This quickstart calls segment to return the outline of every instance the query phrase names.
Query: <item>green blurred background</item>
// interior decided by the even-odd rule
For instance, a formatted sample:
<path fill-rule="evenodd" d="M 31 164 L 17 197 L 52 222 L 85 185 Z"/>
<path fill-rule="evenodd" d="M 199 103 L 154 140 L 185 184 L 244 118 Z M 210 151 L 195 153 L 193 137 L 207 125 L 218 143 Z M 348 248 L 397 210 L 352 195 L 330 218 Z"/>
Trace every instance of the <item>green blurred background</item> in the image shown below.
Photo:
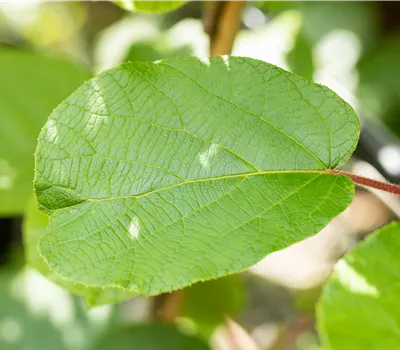
<path fill-rule="evenodd" d="M 127 11 L 111 2 L 105 1 L 37 2 L 0 2 L 0 349 L 30 350 L 79 349 L 265 349 L 305 350 L 322 349 L 315 331 L 314 307 L 321 287 L 337 259 L 367 233 L 398 215 L 398 203 L 389 203 L 360 189 L 350 210 L 315 238 L 275 255 L 246 273 L 188 287 L 184 292 L 148 299 L 114 291 L 90 290 L 67 282 L 50 272 L 36 251 L 36 243 L 47 223 L 47 218 L 37 210 L 32 193 L 33 159 L 38 133 L 53 109 L 85 80 L 124 61 L 152 61 L 175 56 L 209 56 L 209 39 L 204 30 L 204 2 L 192 1 L 170 12 L 154 14 Z M 400 159 L 397 137 L 400 133 L 400 2 L 351 1 L 343 2 L 261 2 L 247 2 L 242 15 L 241 26 L 234 45 L 233 54 L 261 59 L 330 87 L 357 110 L 367 131 L 350 166 L 369 166 L 396 182 L 400 179 Z M 169 303 L 180 305 L 171 319 L 167 315 Z M 107 301 L 117 295 L 123 303 L 107 306 Z"/>

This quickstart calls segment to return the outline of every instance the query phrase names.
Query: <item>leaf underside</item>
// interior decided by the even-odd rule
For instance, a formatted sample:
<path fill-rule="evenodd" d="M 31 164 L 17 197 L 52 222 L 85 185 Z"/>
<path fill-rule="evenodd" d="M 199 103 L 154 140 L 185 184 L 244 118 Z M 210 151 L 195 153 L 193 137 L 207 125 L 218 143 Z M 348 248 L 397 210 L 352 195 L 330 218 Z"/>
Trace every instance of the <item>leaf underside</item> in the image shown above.
<path fill-rule="evenodd" d="M 48 216 L 38 210 L 35 198 L 31 198 L 28 202 L 24 215 L 22 230 L 25 256 L 27 264 L 34 268 L 53 282 L 62 287 L 70 292 L 84 297 L 85 302 L 88 307 L 92 307 L 124 301 L 133 297 L 135 293 L 119 288 L 114 288 L 90 287 L 80 283 L 76 283 L 66 280 L 50 269 L 40 255 L 37 247 L 40 237 L 44 234 L 49 221 Z"/>
<path fill-rule="evenodd" d="M 400 245 L 400 223 L 394 223 L 383 228 L 372 234 L 338 262 L 333 273 L 325 287 L 318 308 L 319 329 L 324 345 L 334 350 L 373 349 L 398 349 L 400 342 L 400 307 L 398 301 L 400 286 L 398 282 L 400 271 L 400 262 L 398 256 Z"/>
<path fill-rule="evenodd" d="M 334 217 L 346 208 L 353 196 L 353 185 L 350 179 L 324 172 L 344 163 L 354 150 L 359 132 L 358 119 L 350 107 L 328 88 L 310 82 L 269 64 L 249 58 L 225 57 L 203 60 L 193 57 L 170 59 L 153 63 L 128 63 L 105 72 L 85 84 L 55 110 L 40 135 L 36 158 L 35 188 L 40 208 L 52 216 L 47 232 L 40 241 L 40 250 L 51 268 L 67 278 L 94 286 L 119 286 L 140 293 L 152 295 L 186 286 L 197 281 L 215 278 L 242 270 L 261 260 L 264 256 L 318 232 Z"/>

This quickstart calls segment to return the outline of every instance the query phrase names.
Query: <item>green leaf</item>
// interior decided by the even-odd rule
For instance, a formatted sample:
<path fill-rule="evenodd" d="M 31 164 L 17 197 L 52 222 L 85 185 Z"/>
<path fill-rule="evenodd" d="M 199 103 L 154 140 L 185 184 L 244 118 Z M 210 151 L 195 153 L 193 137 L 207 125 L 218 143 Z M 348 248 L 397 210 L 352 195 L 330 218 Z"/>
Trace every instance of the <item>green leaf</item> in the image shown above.
<path fill-rule="evenodd" d="M 374 40 L 377 32 L 376 12 L 371 4 L 360 1 L 348 1 L 344 2 L 330 1 L 256 1 L 259 7 L 268 14 L 272 14 L 274 17 L 283 12 L 295 10 L 300 12 L 302 18 L 303 26 L 301 32 L 303 38 L 309 45 L 313 46 L 323 40 L 336 31 L 340 31 L 353 34 L 360 40 L 362 45 L 367 45 Z"/>
<path fill-rule="evenodd" d="M 135 294 L 130 291 L 124 290 L 120 288 L 101 288 L 89 287 L 82 284 L 66 280 L 50 269 L 40 255 L 38 249 L 38 243 L 40 238 L 44 233 L 49 221 L 48 216 L 37 209 L 36 199 L 33 196 L 29 201 L 24 214 L 23 229 L 23 235 L 25 254 L 27 264 L 34 268 L 53 282 L 71 292 L 71 293 L 84 296 L 87 306 L 93 307 L 105 304 L 116 303 L 132 298 Z"/>
<path fill-rule="evenodd" d="M 65 60 L 42 56 L 37 54 L 8 49 L 0 49 L 0 56 L 0 190 L 0 216 L 8 216 L 22 213 L 26 203 L 32 191 L 33 169 L 33 155 L 38 135 L 48 116 L 55 107 L 81 84 L 86 79 L 90 78 L 89 72 Z"/>
<path fill-rule="evenodd" d="M 155 42 L 150 42 L 142 41 L 133 44 L 129 49 L 124 61 L 152 61 L 179 56 L 189 56 L 192 52 L 191 47 L 187 45 L 175 48 L 161 47 Z"/>
<path fill-rule="evenodd" d="M 94 349 L 97 350 L 129 350 L 133 349 L 148 350 L 204 350 L 208 350 L 209 346 L 201 340 L 195 337 L 187 335 L 168 325 L 156 324 L 149 324 L 147 325 L 139 325 L 123 328 L 107 335 Z"/>
<path fill-rule="evenodd" d="M 375 21 L 374 21 L 376 14 L 373 7 L 369 4 L 364 2 L 351 1 L 343 2 L 327 1 L 299 2 L 297 1 L 292 4 L 301 12 L 303 19 L 303 24 L 302 33 L 312 46 L 316 45 L 319 41 L 324 39 L 334 32 L 340 30 L 355 34 L 362 44 L 367 44 L 373 39 L 377 30 Z"/>
<path fill-rule="evenodd" d="M 107 334 L 112 324 L 120 323 L 119 313 L 115 307 L 107 306 L 100 310 L 87 311 L 78 298 L 70 296 L 60 288 L 50 283 L 32 269 L 26 268 L 17 271 L 4 266 L 0 271 L 0 350 L 20 350 L 24 349 L 41 350 L 84 350 L 90 348 L 99 341 L 103 334 Z"/>
<path fill-rule="evenodd" d="M 398 63 L 400 59 L 400 39 L 394 39 L 382 42 L 373 50 L 368 51 L 361 59 L 358 64 L 359 82 L 357 90 L 357 98 L 359 99 L 361 111 L 366 117 L 375 118 L 380 117 L 390 126 L 391 130 L 400 133 L 398 120 L 398 116 L 400 109 L 400 82 L 397 78 L 400 73 L 400 68 Z"/>
<path fill-rule="evenodd" d="M 197 283 L 185 289 L 182 308 L 180 316 L 188 318 L 193 322 L 201 335 L 208 339 L 217 326 L 225 322 L 225 316 L 235 317 L 238 311 L 244 306 L 245 300 L 245 287 L 240 275 L 233 275 L 222 278 L 201 283 Z"/>
<path fill-rule="evenodd" d="M 180 7 L 189 1 L 112 1 L 121 7 L 127 10 L 135 12 L 146 12 L 155 13 L 166 12 L 174 10 Z"/>
<path fill-rule="evenodd" d="M 318 306 L 319 329 L 324 343 L 332 349 L 344 350 L 367 349 L 397 349 L 400 342 L 400 307 L 397 299 L 400 294 L 400 285 L 399 281 L 400 269 L 399 251 L 400 247 L 400 223 L 394 223 L 379 230 L 368 237 L 336 264 L 334 272 L 327 283 Z"/>
<path fill-rule="evenodd" d="M 288 64 L 291 71 L 304 77 L 311 80 L 313 75 L 314 69 L 312 54 L 312 47 L 304 37 L 300 31 L 296 36 L 293 48 L 291 50 L 287 55 L 286 60 Z"/>
<path fill-rule="evenodd" d="M 40 241 L 40 249 L 51 268 L 67 278 L 93 286 L 120 286 L 139 293 L 153 295 L 187 286 L 197 281 L 216 278 L 240 271 L 258 262 L 268 254 L 316 233 L 348 206 L 353 197 L 353 185 L 350 178 L 329 174 L 326 170 L 343 164 L 354 150 L 359 132 L 358 119 L 352 109 L 328 88 L 310 82 L 269 64 L 253 59 L 237 57 L 223 57 L 204 60 L 192 57 L 171 59 L 154 63 L 127 63 L 105 72 L 85 84 L 53 112 L 40 135 L 36 157 L 35 189 L 40 207 L 52 216 L 47 232 Z"/>

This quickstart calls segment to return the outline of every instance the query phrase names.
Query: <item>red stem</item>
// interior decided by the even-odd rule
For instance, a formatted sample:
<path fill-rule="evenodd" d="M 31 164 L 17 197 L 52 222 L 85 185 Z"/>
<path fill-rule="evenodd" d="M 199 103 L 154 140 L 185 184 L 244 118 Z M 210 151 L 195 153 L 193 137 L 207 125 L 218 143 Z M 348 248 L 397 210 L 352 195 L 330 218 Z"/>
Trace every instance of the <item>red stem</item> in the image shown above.
<path fill-rule="evenodd" d="M 355 184 L 362 186 L 370 187 L 397 195 L 400 195 L 400 186 L 398 185 L 383 182 L 356 175 L 349 173 L 336 170 L 330 170 L 329 172 L 333 174 L 346 176 L 350 178 Z"/>

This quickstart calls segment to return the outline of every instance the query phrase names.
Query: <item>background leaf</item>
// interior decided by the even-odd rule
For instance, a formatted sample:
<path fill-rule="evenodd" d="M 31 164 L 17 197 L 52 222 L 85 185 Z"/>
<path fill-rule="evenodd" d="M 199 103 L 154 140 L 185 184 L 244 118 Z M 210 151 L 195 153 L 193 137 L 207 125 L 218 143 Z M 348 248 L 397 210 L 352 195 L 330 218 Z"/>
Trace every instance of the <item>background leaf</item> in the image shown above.
<path fill-rule="evenodd" d="M 113 1 L 118 5 L 127 10 L 137 12 L 144 12 L 157 13 L 171 11 L 175 9 L 180 7 L 188 1 Z"/>
<path fill-rule="evenodd" d="M 313 75 L 314 69 L 313 63 L 311 46 L 303 36 L 302 33 L 298 33 L 295 40 L 294 45 L 291 51 L 287 55 L 286 59 L 291 71 L 295 73 L 305 77 L 311 80 Z"/>
<path fill-rule="evenodd" d="M 318 308 L 318 318 L 320 334 L 327 347 L 338 350 L 371 349 L 396 349 L 400 341 L 399 329 L 400 325 L 400 308 L 397 301 L 400 293 L 399 275 L 400 267 L 398 256 L 400 245 L 400 223 L 394 223 L 379 230 L 368 237 L 353 250 L 337 263 L 333 274 L 324 289 Z"/>
<path fill-rule="evenodd" d="M 48 350 L 52 349 L 63 350 L 82 350 L 91 348 L 99 339 L 100 335 L 109 330 L 113 323 L 119 322 L 119 316 L 117 310 L 111 306 L 106 306 L 102 309 L 87 311 L 79 299 L 70 295 L 60 288 L 49 282 L 35 271 L 29 268 L 25 268 L 18 271 L 10 268 L 0 270 L 0 349 L 5 350 L 19 350 L 23 349 L 40 350 Z"/>
<path fill-rule="evenodd" d="M 269 253 L 276 251 L 319 231 L 352 201 L 353 185 L 349 178 L 323 173 L 327 169 L 343 164 L 354 149 L 359 132 L 358 119 L 350 107 L 329 89 L 312 83 L 276 67 L 257 60 L 233 57 L 202 60 L 193 57 L 172 59 L 154 63 L 128 63 L 103 73 L 83 86 L 56 109 L 41 132 L 36 161 L 36 192 L 41 208 L 51 215 L 48 231 L 40 241 L 40 248 L 50 267 L 70 279 L 94 286 L 120 286 L 139 293 L 152 295 L 186 286 L 197 281 L 219 277 L 242 270 L 256 263 Z"/>
<path fill-rule="evenodd" d="M 364 43 L 368 43 L 375 38 L 377 29 L 376 26 L 376 20 L 374 10 L 374 5 L 366 3 L 354 1 L 345 2 L 323 1 L 308 2 L 306 1 L 284 1 L 280 2 L 274 1 L 265 1 L 261 3 L 257 1 L 261 6 L 271 14 L 277 15 L 282 12 L 290 10 L 295 10 L 301 13 L 303 25 L 301 32 L 304 39 L 312 46 L 328 35 L 335 31 L 345 31 L 353 33 Z"/>
<path fill-rule="evenodd" d="M 139 42 L 133 44 L 129 49 L 124 61 L 156 61 L 156 60 L 168 58 L 180 56 L 187 56 L 191 55 L 191 48 L 188 46 L 184 46 L 177 48 L 172 49 L 170 48 L 157 47 L 156 43 L 148 42 Z"/>
<path fill-rule="evenodd" d="M 94 349 L 97 350 L 127 350 L 131 349 L 150 350 L 157 350 L 161 349 L 166 350 L 205 350 L 209 349 L 208 345 L 201 340 L 195 337 L 187 335 L 168 325 L 156 324 L 149 324 L 147 325 L 139 325 L 128 327 L 124 329 L 120 329 L 113 333 L 107 335 Z"/>
<path fill-rule="evenodd" d="M 234 275 L 201 283 L 197 283 L 185 289 L 182 308 L 180 316 L 189 318 L 195 325 L 200 334 L 209 339 L 215 328 L 224 322 L 226 317 L 234 317 L 239 310 L 244 306 L 246 297 L 245 292 L 245 287 L 240 275 Z"/>
<path fill-rule="evenodd" d="M 399 134 L 399 123 L 398 112 L 400 108 L 400 82 L 397 78 L 400 73 L 400 68 L 398 64 L 400 57 L 400 39 L 393 39 L 382 43 L 373 50 L 368 51 L 358 65 L 359 80 L 360 80 L 357 93 L 363 115 L 373 119 L 378 117 L 383 119 L 386 123 L 392 127 L 392 130 Z"/>
<path fill-rule="evenodd" d="M 33 168 L 33 156 L 39 131 L 44 124 L 46 119 L 53 109 L 85 80 L 90 78 L 90 72 L 68 61 L 32 53 L 9 49 L 0 49 L 0 121 L 1 125 L 0 132 L 0 216 L 8 216 L 22 213 L 27 200 L 32 192 Z"/>

